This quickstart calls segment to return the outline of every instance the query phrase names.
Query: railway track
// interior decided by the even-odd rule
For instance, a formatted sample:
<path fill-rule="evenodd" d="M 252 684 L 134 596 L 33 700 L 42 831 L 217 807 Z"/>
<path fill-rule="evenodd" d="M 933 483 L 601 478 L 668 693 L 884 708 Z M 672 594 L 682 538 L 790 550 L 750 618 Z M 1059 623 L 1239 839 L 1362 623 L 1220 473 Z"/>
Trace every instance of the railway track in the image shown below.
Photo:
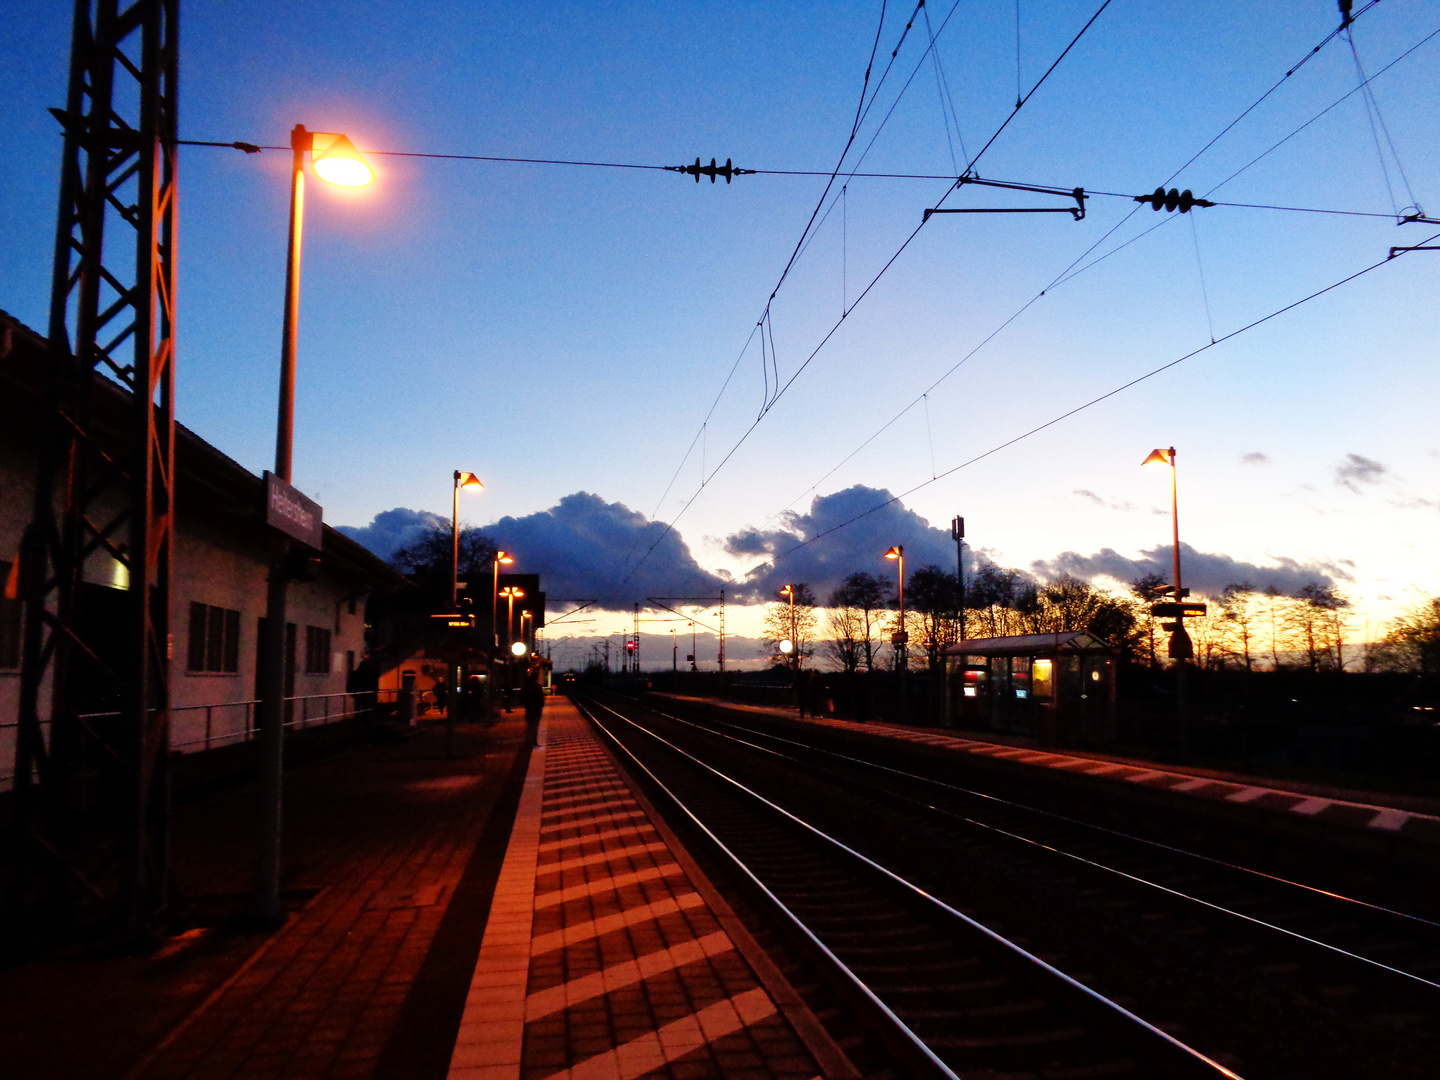
<path fill-rule="evenodd" d="M 949 781 L 876 764 L 757 724 L 701 721 L 614 697 L 580 702 L 636 763 L 727 849 L 821 947 L 879 1006 L 871 1014 L 898 1025 L 941 1068 L 960 1076 L 1061 1076 L 1432 1077 L 1440 1073 L 1440 929 L 1434 923 L 962 788 Z"/>

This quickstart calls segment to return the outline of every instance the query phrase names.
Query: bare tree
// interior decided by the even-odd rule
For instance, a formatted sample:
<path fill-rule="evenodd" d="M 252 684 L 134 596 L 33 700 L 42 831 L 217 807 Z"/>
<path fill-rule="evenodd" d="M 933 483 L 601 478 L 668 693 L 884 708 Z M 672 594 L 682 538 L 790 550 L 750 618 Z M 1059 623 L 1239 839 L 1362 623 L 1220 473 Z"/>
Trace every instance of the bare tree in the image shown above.
<path fill-rule="evenodd" d="M 1234 655 L 1239 655 L 1246 671 L 1253 671 L 1252 649 L 1257 617 L 1255 587 L 1248 581 L 1238 583 L 1231 583 L 1222 590 L 1219 602 L 1220 615 L 1223 620 L 1223 635 L 1227 649 Z"/>
<path fill-rule="evenodd" d="M 799 583 L 794 586 L 795 593 L 792 605 L 790 598 L 779 599 L 767 605 L 763 638 L 772 648 L 771 662 L 778 665 L 790 663 L 789 659 L 779 649 L 780 641 L 791 640 L 797 666 L 803 666 L 806 659 L 813 657 L 815 632 L 818 622 L 815 597 L 808 584 Z"/>
<path fill-rule="evenodd" d="M 1159 667 L 1159 661 L 1156 649 L 1156 638 L 1157 626 L 1155 617 L 1150 613 L 1151 606 L 1160 595 L 1156 590 L 1165 583 L 1165 576 L 1156 572 L 1150 572 L 1130 582 L 1130 591 L 1136 602 L 1139 625 L 1139 631 L 1143 636 L 1145 647 L 1145 654 L 1151 667 Z"/>
<path fill-rule="evenodd" d="M 858 670 L 864 654 L 864 624 L 862 611 L 846 602 L 841 590 L 835 590 L 830 595 L 826 612 L 826 629 L 828 633 L 825 643 L 826 652 L 839 668 L 848 674 Z"/>
<path fill-rule="evenodd" d="M 932 564 L 927 564 L 910 573 L 907 585 L 908 614 L 913 611 L 914 618 L 906 620 L 916 623 L 926 650 L 927 666 L 933 673 L 942 667 L 941 656 L 944 649 L 958 640 L 958 621 L 956 617 L 959 587 L 957 575 Z"/>
<path fill-rule="evenodd" d="M 875 638 L 883 623 L 886 604 L 886 585 L 878 576 L 862 571 L 850 574 L 832 594 L 829 601 L 832 610 L 847 611 L 845 629 L 849 639 L 855 643 L 856 658 L 856 670 L 862 662 L 867 671 L 873 671 L 877 645 Z M 831 624 L 832 640 L 837 640 L 835 624 Z"/>

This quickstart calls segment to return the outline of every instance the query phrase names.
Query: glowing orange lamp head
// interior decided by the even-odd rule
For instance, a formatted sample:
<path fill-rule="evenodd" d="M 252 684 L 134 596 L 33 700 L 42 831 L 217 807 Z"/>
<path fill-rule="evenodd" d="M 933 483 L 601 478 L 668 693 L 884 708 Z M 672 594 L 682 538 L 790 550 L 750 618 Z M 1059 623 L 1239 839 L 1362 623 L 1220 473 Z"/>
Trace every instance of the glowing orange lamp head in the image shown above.
<path fill-rule="evenodd" d="M 335 185 L 349 187 L 363 187 L 373 182 L 375 178 L 374 170 L 344 134 L 315 132 L 312 135 L 312 170 L 322 179 Z"/>

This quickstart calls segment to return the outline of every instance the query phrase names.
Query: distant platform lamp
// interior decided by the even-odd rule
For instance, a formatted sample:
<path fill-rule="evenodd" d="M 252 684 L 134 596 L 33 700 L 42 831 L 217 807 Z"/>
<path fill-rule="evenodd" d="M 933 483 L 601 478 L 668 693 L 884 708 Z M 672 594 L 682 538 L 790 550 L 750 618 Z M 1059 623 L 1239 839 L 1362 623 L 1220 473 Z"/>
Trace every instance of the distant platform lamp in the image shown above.
<path fill-rule="evenodd" d="M 459 536 L 458 515 L 460 495 L 462 488 L 484 489 L 484 484 L 475 474 L 456 470 L 453 474 L 452 546 L 452 568 L 451 611 L 458 611 L 458 597 L 459 587 L 458 578 Z"/>

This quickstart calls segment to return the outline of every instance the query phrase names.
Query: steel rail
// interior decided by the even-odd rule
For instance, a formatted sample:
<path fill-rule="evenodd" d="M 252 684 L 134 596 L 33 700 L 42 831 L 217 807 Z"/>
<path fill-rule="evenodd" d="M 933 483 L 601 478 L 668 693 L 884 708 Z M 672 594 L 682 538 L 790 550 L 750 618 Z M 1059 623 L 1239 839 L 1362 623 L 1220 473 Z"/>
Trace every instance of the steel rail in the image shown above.
<path fill-rule="evenodd" d="M 1440 922 L 1258 870 L 1088 821 L 930 777 L 848 755 L 826 748 L 721 720 L 710 718 L 710 722 L 799 747 L 878 771 L 887 772 L 906 780 L 916 780 L 942 789 L 1106 835 L 1124 841 L 1147 846 L 1184 858 L 1204 862 L 1231 872 L 1249 876 L 1307 893 L 1331 901 L 1355 906 L 1376 914 L 1415 924 L 1433 931 L 1440 931 Z M 696 722 L 671 715 L 646 704 L 648 710 L 671 719 L 692 724 Z"/>
<path fill-rule="evenodd" d="M 1081 1005 L 1088 1013 L 1145 1041 L 1149 1050 L 1190 1075 L 1242 1080 L 1239 1075 L 1109 999 L 880 864 L 852 848 L 711 765 L 602 702 L 594 702 L 602 708 L 825 843 L 853 859 L 918 900 L 957 922 L 1020 966 L 1042 974 L 1065 992 L 1071 1003 Z M 661 785 L 678 806 L 713 839 L 715 835 L 667 788 Z M 618 738 L 591 714 L 592 721 L 622 748 Z M 788 909 L 784 909 L 811 939 L 818 940 Z M 861 987 L 865 984 L 836 959 L 836 963 Z M 747 875 L 758 884 L 758 879 L 736 859 Z M 913 1033 L 896 1016 L 896 1022 L 913 1037 Z M 866 996 L 878 1002 L 874 993 L 865 987 Z M 624 748 L 628 756 L 639 763 L 629 748 Z M 647 767 L 639 765 L 654 780 L 654 775 Z M 927 1056 L 939 1061 L 926 1047 Z"/>
<path fill-rule="evenodd" d="M 1252 927 L 1277 934 L 1299 944 L 1318 948 L 1345 962 L 1410 981 L 1430 991 L 1440 991 L 1440 984 L 1423 977 L 1170 887 L 1064 850 L 1043 842 L 900 793 L 886 791 L 888 797 L 1108 873 L 1203 907 L 1211 911 L 1243 922 Z M 1398 915 L 1429 928 L 1440 929 L 1440 924 L 1322 890 L 1317 889 L 1165 845 L 1156 844 L 1166 851 L 1208 861 L 1229 869 L 1244 871 L 1272 881 L 1306 890 L 1329 900 L 1344 901 L 1387 914 Z M 780 758 L 804 768 L 817 769 L 814 765 L 780 752 L 648 706 L 641 706 L 657 715 Z M 714 722 L 858 764 L 873 765 L 867 762 L 818 747 L 721 721 Z M 967 789 L 886 766 L 872 765 L 876 769 L 967 794 L 978 794 Z M 1127 834 L 1097 826 L 1090 826 L 1125 839 L 1153 843 Z M 1074 824 L 1089 825 L 1060 815 L 1049 815 Z M 1034 809 L 1006 800 L 996 800 L 1023 809 Z"/>
<path fill-rule="evenodd" d="M 783 902 L 754 873 L 712 830 L 589 709 L 579 699 L 571 698 L 578 709 L 662 791 L 674 804 L 766 899 L 814 949 L 818 951 L 848 982 L 852 990 L 858 993 L 891 1024 L 904 1042 L 928 1064 L 950 1080 L 964 1080 L 941 1059 Z M 600 702 L 593 702 L 628 723 L 634 722 Z"/>

